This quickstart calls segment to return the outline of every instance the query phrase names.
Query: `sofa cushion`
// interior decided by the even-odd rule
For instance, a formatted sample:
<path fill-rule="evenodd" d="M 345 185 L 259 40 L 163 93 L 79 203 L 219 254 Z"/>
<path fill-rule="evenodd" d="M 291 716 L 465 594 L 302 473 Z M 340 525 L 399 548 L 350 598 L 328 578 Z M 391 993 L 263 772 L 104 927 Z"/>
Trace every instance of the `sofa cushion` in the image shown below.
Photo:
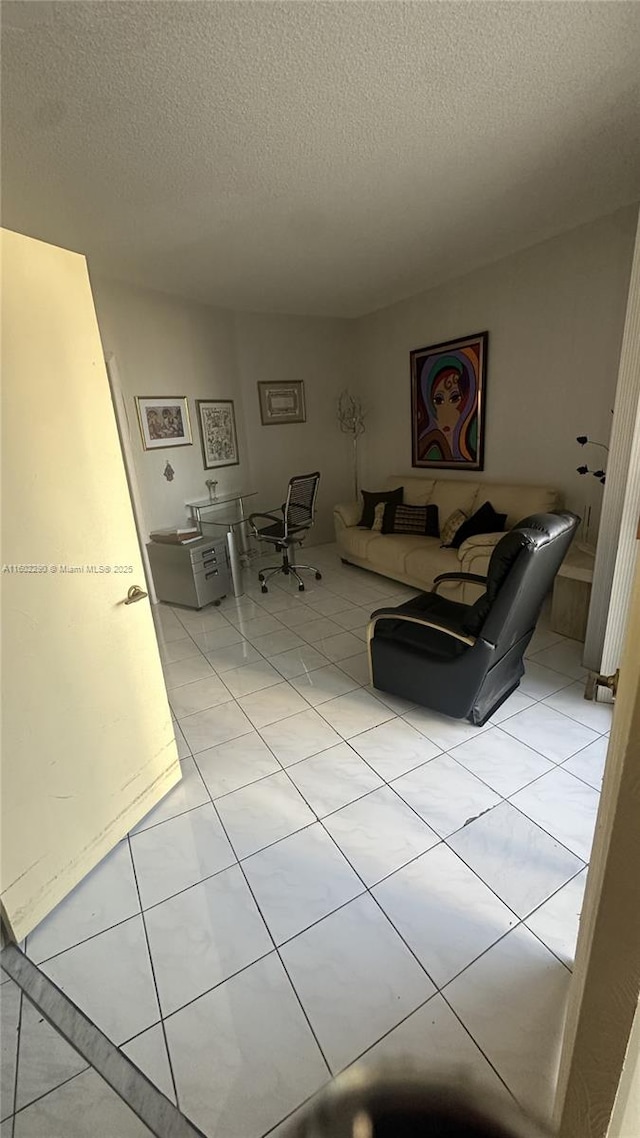
<path fill-rule="evenodd" d="M 427 543 L 437 542 L 437 539 L 411 535 L 382 535 L 377 536 L 375 548 L 370 547 L 368 553 L 372 569 L 384 575 L 392 576 L 405 573 L 405 561 L 412 551 Z"/>
<path fill-rule="evenodd" d="M 409 476 L 393 475 L 387 479 L 386 484 L 388 488 L 393 488 L 399 486 L 404 486 L 404 492 L 403 503 L 410 505 L 424 505 L 429 502 L 435 483 L 435 479 L 422 478 Z"/>
<path fill-rule="evenodd" d="M 434 505 L 412 506 L 413 505 L 387 503 L 384 508 L 382 527 L 382 533 L 411 534 L 422 536 L 439 537 L 438 515 L 438 508 Z"/>
<path fill-rule="evenodd" d="M 445 520 L 454 510 L 461 509 L 468 517 L 473 511 L 473 505 L 476 499 L 479 483 L 459 480 L 444 480 L 435 481 L 433 490 L 428 503 L 438 505 L 440 520 Z"/>
<path fill-rule="evenodd" d="M 506 529 L 511 529 L 523 518 L 531 514 L 551 512 L 559 508 L 561 503 L 557 491 L 545 486 L 489 483 L 485 483 L 479 486 L 474 505 L 475 510 L 485 501 L 489 500 L 497 512 L 507 514 Z"/>
<path fill-rule="evenodd" d="M 366 560 L 369 556 L 374 557 L 372 545 L 380 541 L 382 534 L 366 529 L 355 526 L 343 529 L 340 538 L 340 544 L 347 556 L 351 555 L 361 560 Z"/>
<path fill-rule="evenodd" d="M 380 502 L 388 503 L 390 502 L 400 504 L 403 500 L 403 487 L 401 486 L 393 490 L 385 490 L 373 492 L 362 490 L 361 493 L 363 501 L 363 510 L 358 526 L 371 529 L 375 516 L 375 508 Z"/>
<path fill-rule="evenodd" d="M 490 502 L 485 502 L 479 509 L 458 528 L 451 542 L 453 548 L 458 549 L 467 538 L 481 534 L 503 532 L 506 520 L 506 514 L 498 514 Z"/>
<path fill-rule="evenodd" d="M 405 574 L 415 580 L 424 581 L 426 589 L 430 587 L 435 577 L 441 573 L 454 572 L 460 570 L 455 550 L 440 548 L 439 539 L 431 538 L 422 538 L 420 543 L 416 542 L 413 549 L 407 554 L 405 561 Z"/>

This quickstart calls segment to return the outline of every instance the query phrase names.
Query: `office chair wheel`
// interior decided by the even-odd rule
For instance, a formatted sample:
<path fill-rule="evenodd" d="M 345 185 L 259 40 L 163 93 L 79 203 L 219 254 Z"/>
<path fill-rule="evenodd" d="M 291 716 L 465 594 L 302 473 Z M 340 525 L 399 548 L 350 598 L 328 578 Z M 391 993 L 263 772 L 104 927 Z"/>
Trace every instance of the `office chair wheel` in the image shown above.
<path fill-rule="evenodd" d="M 316 572 L 315 577 L 316 580 L 320 580 L 322 579 L 322 575 L 320 572 Z"/>
<path fill-rule="evenodd" d="M 299 591 L 305 591 L 305 587 L 304 584 L 300 584 L 298 587 Z"/>
<path fill-rule="evenodd" d="M 262 584 L 261 588 L 261 592 L 264 594 L 268 593 L 268 589 L 266 585 L 267 584 Z"/>
<path fill-rule="evenodd" d="M 260 573 L 259 571 L 258 578 L 261 583 L 264 582 L 264 575 L 261 571 Z"/>

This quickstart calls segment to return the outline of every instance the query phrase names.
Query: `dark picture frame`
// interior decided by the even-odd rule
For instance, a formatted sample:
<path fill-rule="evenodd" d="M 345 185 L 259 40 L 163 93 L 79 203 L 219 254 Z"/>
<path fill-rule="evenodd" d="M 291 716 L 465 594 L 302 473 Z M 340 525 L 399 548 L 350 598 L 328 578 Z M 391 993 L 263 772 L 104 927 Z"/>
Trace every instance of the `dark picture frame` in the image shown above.
<path fill-rule="evenodd" d="M 304 386 L 304 380 L 293 381 L 258 381 L 258 391 L 262 425 L 270 425 L 300 423 L 306 422 L 306 412 Z"/>
<path fill-rule="evenodd" d="M 196 400 L 197 415 L 200 434 L 204 468 L 208 470 L 239 464 L 239 455 L 234 404 L 233 400 Z"/>
<path fill-rule="evenodd" d="M 411 394 L 412 467 L 444 469 L 484 470 L 484 462 L 487 355 L 488 351 L 488 331 L 471 335 L 410 351 Z"/>

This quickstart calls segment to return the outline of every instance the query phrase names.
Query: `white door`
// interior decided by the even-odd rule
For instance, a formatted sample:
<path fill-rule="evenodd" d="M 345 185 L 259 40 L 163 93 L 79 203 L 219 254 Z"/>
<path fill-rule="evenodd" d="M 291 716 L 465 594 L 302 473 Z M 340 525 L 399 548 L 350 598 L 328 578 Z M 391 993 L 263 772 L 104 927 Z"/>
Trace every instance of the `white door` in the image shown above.
<path fill-rule="evenodd" d="M 2 386 L 3 482 L 2 573 L 3 723 L 0 894 L 3 920 L 16 940 L 21 940 L 180 778 L 180 770 L 148 598 L 125 605 L 129 589 L 145 583 L 85 259 L 80 255 L 2 230 Z"/>

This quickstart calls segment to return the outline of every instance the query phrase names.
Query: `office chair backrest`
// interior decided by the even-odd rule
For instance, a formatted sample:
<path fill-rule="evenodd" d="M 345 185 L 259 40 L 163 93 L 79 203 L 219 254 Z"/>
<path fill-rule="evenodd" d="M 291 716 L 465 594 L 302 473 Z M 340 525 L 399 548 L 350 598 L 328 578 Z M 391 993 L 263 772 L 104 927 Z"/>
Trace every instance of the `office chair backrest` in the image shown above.
<path fill-rule="evenodd" d="M 547 593 L 573 539 L 579 520 L 576 515 L 567 512 L 554 514 L 536 514 L 525 518 L 503 537 L 493 551 L 488 570 L 486 591 L 471 608 L 464 621 L 465 629 L 496 647 L 498 656 L 502 656 L 528 633 L 532 633 Z"/>
<path fill-rule="evenodd" d="M 291 477 L 289 482 L 287 498 L 284 508 L 285 525 L 288 532 L 293 532 L 310 527 L 313 523 L 315 512 L 315 506 L 320 476 L 319 472 Z"/>

